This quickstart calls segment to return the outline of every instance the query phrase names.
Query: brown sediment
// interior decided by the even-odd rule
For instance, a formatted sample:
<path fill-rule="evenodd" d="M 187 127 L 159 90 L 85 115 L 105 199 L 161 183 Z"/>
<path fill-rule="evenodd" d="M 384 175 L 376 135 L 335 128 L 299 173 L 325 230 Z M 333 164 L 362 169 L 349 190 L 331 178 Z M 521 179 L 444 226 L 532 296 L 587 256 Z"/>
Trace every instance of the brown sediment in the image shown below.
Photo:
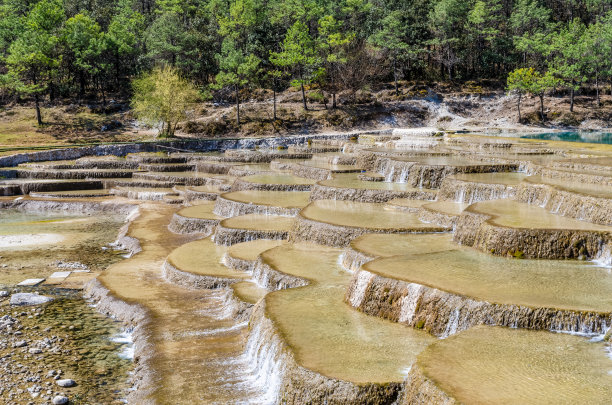
<path fill-rule="evenodd" d="M 516 200 L 520 202 L 537 205 L 557 214 L 604 225 L 612 225 L 612 188 L 601 185 L 595 185 L 588 187 L 581 185 L 567 186 L 557 181 L 553 183 L 548 179 L 537 176 L 527 178 L 518 187 L 516 194 Z"/>
<path fill-rule="evenodd" d="M 162 274 L 165 280 L 173 284 L 187 288 L 204 289 L 216 289 L 228 287 L 232 284 L 246 280 L 246 274 L 242 277 L 228 278 L 217 275 L 197 274 L 190 272 L 181 270 L 175 267 L 170 261 L 166 261 L 163 266 Z"/>
<path fill-rule="evenodd" d="M 139 169 L 148 171 L 153 172 L 182 172 L 191 171 L 195 168 L 193 164 L 181 163 L 142 163 L 139 165 Z"/>
<path fill-rule="evenodd" d="M 259 257 L 253 267 L 252 276 L 257 284 L 271 291 L 275 291 L 283 289 L 303 287 L 309 284 L 307 279 L 284 273 L 272 267 L 268 264 L 264 258 Z"/>
<path fill-rule="evenodd" d="M 400 404 L 434 403 L 451 404 L 459 403 L 483 404 L 534 403 L 608 403 L 612 386 L 609 372 L 612 365 L 604 343 L 590 341 L 582 337 L 563 334 L 496 327 L 477 327 L 452 337 L 436 342 L 421 353 L 408 378 Z M 524 365 L 525 359 L 529 359 L 529 366 Z"/>
<path fill-rule="evenodd" d="M 337 165 L 321 164 L 317 165 L 316 163 L 311 164 L 307 164 L 308 162 L 303 163 L 297 163 L 293 165 L 291 169 L 294 175 L 300 177 L 307 178 L 319 181 L 331 178 L 334 173 L 359 173 L 362 169 L 356 166 L 346 165 L 348 166 Z"/>
<path fill-rule="evenodd" d="M 282 245 L 284 242 L 280 240 L 273 240 L 259 239 L 257 240 L 235 244 L 228 248 L 224 258 L 224 264 L 232 269 L 245 272 L 252 272 L 254 267 L 256 264 L 261 253 L 272 248 Z"/>
<path fill-rule="evenodd" d="M 183 156 L 176 155 L 172 155 L 156 153 L 143 152 L 141 153 L 131 153 L 125 156 L 127 160 L 135 161 L 139 163 L 150 164 L 179 164 L 187 162 L 187 158 Z"/>
<path fill-rule="evenodd" d="M 368 182 L 373 184 L 371 188 L 361 187 L 351 187 L 351 185 L 343 185 L 339 182 L 334 182 L 334 180 L 328 180 L 317 183 L 313 188 L 311 194 L 311 200 L 319 200 L 326 199 L 378 203 L 383 203 L 398 198 L 430 200 L 435 199 L 436 193 L 430 190 L 420 189 L 413 189 L 409 187 L 402 187 L 399 185 L 394 190 L 392 186 L 387 188 L 383 187 L 376 188 L 376 185 L 389 184 L 380 182 Z"/>
<path fill-rule="evenodd" d="M 167 196 L 178 196 L 178 193 L 172 189 L 153 188 L 145 187 L 147 188 L 129 187 L 115 187 L 110 190 L 110 193 L 114 195 L 119 197 L 123 197 L 135 200 L 162 201 Z"/>
<path fill-rule="evenodd" d="M 221 221 L 215 230 L 214 239 L 215 243 L 224 246 L 230 246 L 239 243 L 246 242 L 258 239 L 287 239 L 294 219 L 290 217 L 268 215 L 250 214 L 245 215 L 226 219 Z"/>
<path fill-rule="evenodd" d="M 276 152 L 269 150 L 265 151 L 238 149 L 226 149 L 225 156 L 221 157 L 221 161 L 252 163 L 268 163 L 274 160 L 281 159 L 310 159 L 313 155 L 310 153 L 298 153 Z"/>
<path fill-rule="evenodd" d="M 475 202 L 505 198 L 514 198 L 515 194 L 520 182 L 527 175 L 518 173 L 505 173 L 501 174 L 493 173 L 486 177 L 480 176 L 465 175 L 449 176 L 443 180 L 438 193 L 438 199 L 470 204 Z M 505 182 L 504 177 L 512 176 Z"/>
<path fill-rule="evenodd" d="M 395 181 L 403 183 L 408 183 L 414 187 L 425 188 L 439 188 L 443 180 L 448 176 L 460 173 L 476 173 L 509 172 L 516 171 L 518 168 L 516 164 L 504 163 L 481 163 L 474 161 L 452 157 L 440 156 L 442 157 L 414 158 L 379 158 L 376 163 L 377 171 L 385 176 L 387 181 Z"/>
<path fill-rule="evenodd" d="M 168 227 L 169 230 L 175 233 L 182 234 L 199 234 L 208 235 L 212 234 L 222 218 L 213 213 L 213 204 L 207 203 L 185 208 L 177 212 L 173 215 Z"/>
<path fill-rule="evenodd" d="M 444 227 L 450 228 L 454 227 L 458 218 L 466 207 L 467 208 L 469 204 L 451 202 L 447 201 L 438 201 L 425 204 L 419 209 L 419 219 L 424 222 L 433 224 Z"/>
<path fill-rule="evenodd" d="M 142 173 L 134 173 L 133 178 L 145 180 L 168 181 L 179 185 L 196 186 L 220 186 L 232 182 L 235 178 L 225 175 L 217 175 L 193 172 L 150 172 Z"/>
<path fill-rule="evenodd" d="M 275 173 L 270 167 L 270 163 L 259 163 L 257 164 L 249 164 L 237 165 L 233 167 L 228 171 L 228 175 L 238 177 L 242 177 L 254 175 L 261 173 Z"/>
<path fill-rule="evenodd" d="M 612 313 L 571 310 L 510 304 L 493 303 L 431 287 L 423 284 L 384 277 L 368 270 L 367 263 L 364 268 L 355 274 L 346 294 L 346 302 L 364 313 L 404 324 L 408 326 L 423 329 L 436 336 L 446 337 L 478 325 L 495 325 L 538 330 L 576 332 L 591 334 L 604 334 L 612 321 Z"/>
<path fill-rule="evenodd" d="M 350 203 L 342 201 L 317 200 L 305 208 L 297 215 L 291 235 L 291 241 L 308 241 L 328 246 L 345 247 L 356 237 L 369 233 L 407 233 L 440 232 L 448 231 L 450 228 L 424 223 L 417 218 L 415 214 L 382 210 L 382 205 L 377 206 L 366 203 Z"/>
<path fill-rule="evenodd" d="M 161 181 L 131 178 L 124 178 L 120 179 L 100 179 L 100 181 L 103 185 L 107 189 L 115 187 L 126 187 L 149 188 L 171 188 L 175 187 L 176 183 L 169 181 Z"/>
<path fill-rule="evenodd" d="M 505 200 L 477 203 L 467 208 L 457 220 L 454 237 L 455 241 L 496 255 L 520 255 L 520 257 L 550 259 L 576 259 L 580 258 L 591 259 L 597 258 L 605 247 L 612 239 L 612 235 L 608 227 L 551 214 L 545 209 Z M 507 218 L 504 214 L 504 210 L 507 205 L 511 209 L 515 204 L 517 208 L 513 214 L 510 210 Z"/>
<path fill-rule="evenodd" d="M 97 190 L 95 189 L 93 190 L 75 190 L 59 191 L 37 192 L 30 192 L 30 196 L 34 198 L 62 199 L 71 198 L 90 198 L 107 197 L 111 196 L 110 191 L 101 189 Z"/>
<path fill-rule="evenodd" d="M 458 402 L 446 393 L 433 381 L 426 376 L 417 361 L 412 367 L 404 383 L 404 387 L 398 401 L 398 405 L 418 405 L 425 404 L 448 405 L 454 405 Z"/>
<path fill-rule="evenodd" d="M 219 174 L 228 174 L 230 169 L 237 165 L 241 165 L 243 163 L 222 162 L 212 161 L 200 160 L 195 163 L 195 171 L 204 173 Z"/>
<path fill-rule="evenodd" d="M 85 169 L 63 170 L 24 170 L 16 169 L 17 175 L 18 178 L 39 179 L 90 179 L 113 178 L 131 178 L 134 172 L 135 171 L 126 169 L 122 170 L 106 169 Z"/>
<path fill-rule="evenodd" d="M 418 213 L 423 205 L 430 203 L 430 201 L 426 200 L 416 200 L 401 198 L 393 199 L 384 204 L 386 208 L 395 210 L 399 211 L 403 211 L 413 213 Z"/>
<path fill-rule="evenodd" d="M 596 171 L 590 172 L 575 172 L 568 170 L 539 166 L 534 174 L 544 177 L 560 180 L 564 180 L 569 182 L 597 184 L 608 186 L 612 186 L 612 175 Z"/>
<path fill-rule="evenodd" d="M 101 189 L 103 183 L 98 180 L 38 180 L 34 180 L 21 179 L 17 180 L 10 180 L 0 184 L 0 195 L 5 196 L 22 195 L 26 195 L 32 192 L 51 192 L 77 190 L 90 190 Z"/>
<path fill-rule="evenodd" d="M 218 197 L 216 201 L 214 212 L 218 215 L 225 217 L 230 217 L 248 214 L 278 215 L 287 216 L 295 216 L 302 208 L 308 204 L 309 193 L 305 192 L 289 191 L 291 192 L 281 191 L 243 190 L 223 194 Z"/>
<path fill-rule="evenodd" d="M 310 191 L 315 181 L 309 179 L 283 174 L 276 174 L 272 175 L 256 175 L 239 178 L 235 181 L 232 187 L 232 191 L 251 190 L 274 191 Z"/>
<path fill-rule="evenodd" d="M 185 203 L 190 204 L 194 202 L 201 201 L 215 201 L 221 191 L 221 187 L 207 186 L 202 186 L 200 187 L 185 187 L 182 191 Z"/>

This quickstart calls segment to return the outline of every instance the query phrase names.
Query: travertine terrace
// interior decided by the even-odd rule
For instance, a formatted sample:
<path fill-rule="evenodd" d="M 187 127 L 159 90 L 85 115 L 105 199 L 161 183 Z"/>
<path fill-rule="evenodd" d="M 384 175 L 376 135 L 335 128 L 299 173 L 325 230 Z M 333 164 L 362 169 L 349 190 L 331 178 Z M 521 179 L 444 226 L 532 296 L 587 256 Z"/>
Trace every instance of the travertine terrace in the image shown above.
<path fill-rule="evenodd" d="M 612 362 L 609 345 L 612 318 L 612 146 L 523 140 L 441 132 L 435 129 L 423 128 L 292 140 L 277 138 L 260 145 L 236 142 L 198 143 L 195 151 L 151 147 L 147 152 L 120 149 L 92 151 L 100 156 L 81 156 L 75 151 L 5 159 L 0 188 L 2 212 L 50 214 L 77 212 L 83 215 L 110 216 L 125 221 L 113 246 L 126 257 L 85 276 L 75 272 L 55 281 L 46 273 L 5 271 L 0 284 L 15 286 L 20 279 L 39 277 L 41 286 L 82 289 L 99 311 L 122 321 L 133 333 L 135 356 L 127 402 L 136 404 L 203 403 L 304 404 L 418 404 L 605 403 L 612 400 Z M 20 248 L 25 261 L 28 240 L 68 247 L 79 235 L 57 224 L 21 229 L 17 225 L 5 226 L 0 233 L 0 255 L 11 255 Z"/>

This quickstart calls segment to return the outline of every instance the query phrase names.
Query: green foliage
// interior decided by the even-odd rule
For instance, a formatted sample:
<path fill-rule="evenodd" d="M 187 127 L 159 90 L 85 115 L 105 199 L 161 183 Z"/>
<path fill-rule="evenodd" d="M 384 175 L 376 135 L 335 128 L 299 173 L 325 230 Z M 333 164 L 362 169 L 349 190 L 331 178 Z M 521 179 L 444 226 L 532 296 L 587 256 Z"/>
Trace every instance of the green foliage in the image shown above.
<path fill-rule="evenodd" d="M 287 68 L 293 73 L 294 77 L 292 83 L 293 86 L 299 86 L 302 90 L 304 108 L 307 109 L 306 99 L 304 92 L 304 85 L 314 82 L 321 73 L 319 68 L 322 61 L 318 55 L 315 42 L 309 34 L 307 25 L 302 22 L 297 21 L 290 27 L 285 36 L 282 46 L 282 52 L 271 52 L 270 56 L 270 60 L 273 65 L 283 68 Z"/>
<path fill-rule="evenodd" d="M 103 98 L 109 91 L 127 97 L 127 80 L 160 64 L 173 66 L 184 77 L 216 92 L 215 97 L 235 97 L 219 88 L 254 86 L 281 91 L 292 85 L 300 88 L 305 109 L 307 104 L 306 90 L 317 89 L 332 95 L 348 90 L 355 92 L 393 80 L 398 94 L 401 80 L 452 80 L 503 79 L 517 69 L 533 67 L 536 72 L 547 72 L 571 97 L 582 88 L 594 84 L 597 92 L 612 79 L 612 10 L 609 0 L 401 0 L 158 0 L 154 1 L 110 0 L 0 0 L 0 85 L 15 98 L 78 97 L 79 101 L 89 98 Z"/>
<path fill-rule="evenodd" d="M 159 135 L 163 137 L 173 136 L 178 123 L 187 118 L 189 110 L 198 99 L 199 94 L 196 88 L 189 82 L 180 76 L 176 69 L 169 66 L 156 67 L 150 72 L 133 81 L 134 95 L 132 99 L 132 107 L 137 118 L 152 126 L 159 126 Z"/>
<path fill-rule="evenodd" d="M 22 17 L 23 31 L 11 44 L 8 49 L 8 54 L 5 60 L 8 69 L 7 73 L 9 80 L 5 80 L 17 93 L 25 95 L 34 95 L 36 100 L 36 112 L 38 124 L 42 124 L 42 120 L 39 105 L 39 97 L 47 88 L 55 74 L 60 62 L 57 53 L 57 48 L 59 41 L 59 29 L 64 17 L 61 2 L 54 0 L 43 0 L 36 4 L 27 16 Z"/>
<path fill-rule="evenodd" d="M 547 72 L 543 74 L 539 73 L 533 68 L 520 68 L 513 71 L 508 75 L 507 82 L 507 90 L 518 95 L 519 122 L 521 120 L 520 103 L 521 97 L 525 94 L 531 94 L 540 98 L 541 110 L 541 116 L 543 122 L 545 120 L 543 99 L 547 91 L 552 89 L 559 84 L 559 80 L 555 78 L 551 72 Z"/>

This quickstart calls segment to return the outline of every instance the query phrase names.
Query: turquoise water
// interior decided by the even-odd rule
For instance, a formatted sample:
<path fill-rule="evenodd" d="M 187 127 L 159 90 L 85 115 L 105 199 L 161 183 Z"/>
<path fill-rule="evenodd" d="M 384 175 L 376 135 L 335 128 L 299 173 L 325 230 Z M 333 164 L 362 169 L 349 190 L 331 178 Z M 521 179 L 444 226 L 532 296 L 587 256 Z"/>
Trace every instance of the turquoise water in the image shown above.
<path fill-rule="evenodd" d="M 577 142 L 607 144 L 612 144 L 612 132 L 556 132 L 554 133 L 545 133 L 521 135 L 520 138 L 525 138 L 547 140 L 553 140 Z"/>

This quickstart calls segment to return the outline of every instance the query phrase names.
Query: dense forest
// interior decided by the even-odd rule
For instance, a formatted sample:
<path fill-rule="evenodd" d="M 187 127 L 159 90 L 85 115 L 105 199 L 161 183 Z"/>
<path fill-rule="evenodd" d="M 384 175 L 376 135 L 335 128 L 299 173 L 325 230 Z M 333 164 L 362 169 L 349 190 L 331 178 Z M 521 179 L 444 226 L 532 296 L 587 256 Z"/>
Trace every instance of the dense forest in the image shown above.
<path fill-rule="evenodd" d="M 574 92 L 587 85 L 598 91 L 612 79 L 612 2 L 608 0 L 62 0 L 0 0 L 0 97 L 3 101 L 14 100 L 80 100 L 94 98 L 105 103 L 110 95 L 129 95 L 131 79 L 157 66 L 169 64 L 197 87 L 202 96 L 236 100 L 243 88 L 260 88 L 281 91 L 290 86 L 300 89 L 317 88 L 335 106 L 336 94 L 345 90 L 367 89 L 382 83 L 396 83 L 401 80 L 448 80 L 455 81 L 495 79 L 519 93 L 543 94 L 549 88 L 563 89 L 573 98 Z"/>

